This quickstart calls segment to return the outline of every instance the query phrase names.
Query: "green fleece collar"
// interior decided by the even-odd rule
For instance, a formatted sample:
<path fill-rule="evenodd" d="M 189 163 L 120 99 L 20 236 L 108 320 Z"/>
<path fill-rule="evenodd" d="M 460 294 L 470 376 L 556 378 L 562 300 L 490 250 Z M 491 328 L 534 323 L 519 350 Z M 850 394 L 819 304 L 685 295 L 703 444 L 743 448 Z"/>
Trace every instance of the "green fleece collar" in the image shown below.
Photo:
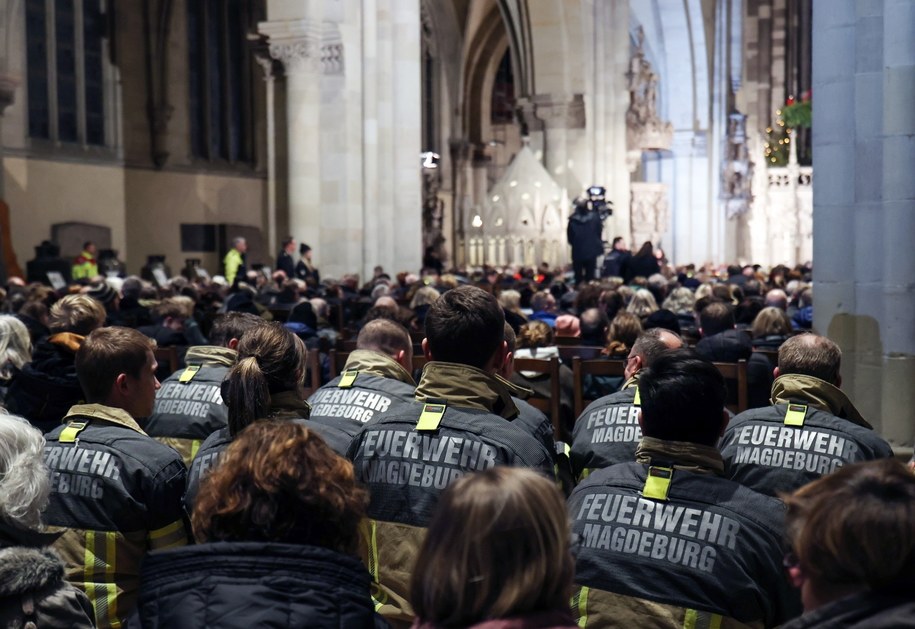
<path fill-rule="evenodd" d="M 534 395 L 534 390 L 520 385 L 516 383 L 514 383 L 498 374 L 494 374 L 494 378 L 502 384 L 509 392 L 514 397 L 522 400 L 526 400 Z"/>
<path fill-rule="evenodd" d="M 311 407 L 307 402 L 303 400 L 299 394 L 294 391 L 280 391 L 271 395 L 268 417 L 287 416 L 291 416 L 300 417 L 306 419 L 310 416 Z"/>
<path fill-rule="evenodd" d="M 467 365 L 435 361 L 426 364 L 423 374 L 415 393 L 415 399 L 419 401 L 436 400 L 443 400 L 447 403 L 458 407 L 479 409 L 493 413 L 507 419 L 513 419 L 520 413 L 512 400 L 509 391 L 496 376 Z"/>
<path fill-rule="evenodd" d="M 146 434 L 140 427 L 134 418 L 125 410 L 100 404 L 81 404 L 72 406 L 62 421 L 63 423 L 67 423 L 72 420 L 80 418 L 99 420 L 119 425 L 133 430 L 141 434 Z"/>
<path fill-rule="evenodd" d="M 187 349 L 185 360 L 187 364 L 192 365 L 215 366 L 224 366 L 229 367 L 233 366 L 236 360 L 237 353 L 235 350 L 225 347 L 205 345 L 207 346 L 193 346 Z"/>
<path fill-rule="evenodd" d="M 784 374 L 775 379 L 772 388 L 772 395 L 771 400 L 773 404 L 786 404 L 790 402 L 799 402 L 809 404 L 817 408 L 861 426 L 868 428 L 873 428 L 862 416 L 845 394 L 840 389 L 829 383 L 813 376 L 797 374 Z"/>
<path fill-rule="evenodd" d="M 396 380 L 412 386 L 417 386 L 410 374 L 393 358 L 383 353 L 371 350 L 361 350 L 357 349 L 349 354 L 344 369 L 346 371 L 358 371 L 385 378 Z"/>
<path fill-rule="evenodd" d="M 643 436 L 636 450 L 636 460 L 643 464 L 656 464 L 671 463 L 675 469 L 682 469 L 697 473 L 724 475 L 724 464 L 722 456 L 717 448 L 688 442 L 668 441 Z"/>

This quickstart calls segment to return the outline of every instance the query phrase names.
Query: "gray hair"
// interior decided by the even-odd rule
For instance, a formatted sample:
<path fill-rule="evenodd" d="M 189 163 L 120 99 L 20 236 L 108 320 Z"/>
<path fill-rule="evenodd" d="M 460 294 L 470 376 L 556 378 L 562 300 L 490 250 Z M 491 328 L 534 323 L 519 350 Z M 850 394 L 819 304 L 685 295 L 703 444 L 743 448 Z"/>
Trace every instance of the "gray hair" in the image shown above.
<path fill-rule="evenodd" d="M 14 369 L 20 369 L 23 365 L 31 360 L 31 339 L 27 328 L 24 323 L 14 316 L 10 315 L 0 315 L 0 378 L 7 380 L 12 377 Z"/>
<path fill-rule="evenodd" d="M 38 530 L 41 526 L 40 515 L 47 503 L 50 489 L 49 474 L 42 457 L 45 441 L 41 432 L 22 419 L 5 413 L 0 413 L 0 519 L 29 530 Z"/>
<path fill-rule="evenodd" d="M 664 301 L 662 307 L 671 311 L 677 314 L 692 314 L 694 308 L 696 297 L 694 293 L 689 288 L 681 287 L 677 287 L 671 291 L 669 295 Z"/>

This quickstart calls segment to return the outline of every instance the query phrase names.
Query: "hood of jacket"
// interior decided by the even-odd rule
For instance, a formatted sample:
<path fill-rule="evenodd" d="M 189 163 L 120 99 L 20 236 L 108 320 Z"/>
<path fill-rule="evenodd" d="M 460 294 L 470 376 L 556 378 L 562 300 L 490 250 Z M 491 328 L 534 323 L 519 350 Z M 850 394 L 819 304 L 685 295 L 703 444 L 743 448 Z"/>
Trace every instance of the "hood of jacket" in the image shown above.
<path fill-rule="evenodd" d="M 411 375 L 392 357 L 377 351 L 357 349 L 350 353 L 345 364 L 344 371 L 359 371 L 385 378 L 396 380 L 412 386 L 416 385 Z"/>
<path fill-rule="evenodd" d="M 775 379 L 772 388 L 771 400 L 773 404 L 786 404 L 790 402 L 796 402 L 807 403 L 819 409 L 867 428 L 872 428 L 844 393 L 837 387 L 821 379 L 811 376 L 799 374 L 784 374 Z"/>
<path fill-rule="evenodd" d="M 302 399 L 299 394 L 293 391 L 281 391 L 276 393 L 271 393 L 270 406 L 267 418 L 287 420 L 292 419 L 308 419 L 310 415 L 311 407 L 308 403 Z"/>
<path fill-rule="evenodd" d="M 43 341 L 39 342 L 35 348 L 31 362 L 26 364 L 29 370 L 50 376 L 70 379 L 76 377 L 75 364 L 75 356 L 85 337 L 67 332 L 52 335 Z"/>
<path fill-rule="evenodd" d="M 443 400 L 453 406 L 483 410 L 500 416 L 506 419 L 514 419 L 519 412 L 512 399 L 509 391 L 496 376 L 474 367 L 468 365 L 436 361 L 431 361 L 425 365 L 422 377 L 416 389 L 415 399 L 419 401 Z"/>
<path fill-rule="evenodd" d="M 64 567 L 59 558 L 49 549 L 14 546 L 0 549 L 0 598 L 18 595 L 25 593 L 44 589 L 52 585 L 62 582 L 64 573 Z"/>
<path fill-rule="evenodd" d="M 724 464 L 722 456 L 717 448 L 688 442 L 668 441 L 643 436 L 637 448 L 636 459 L 641 464 L 672 464 L 675 469 L 684 469 L 695 473 L 724 475 Z"/>
<path fill-rule="evenodd" d="M 224 366 L 229 367 L 233 366 L 236 360 L 237 351 L 226 347 L 205 345 L 203 346 L 193 346 L 188 349 L 185 356 L 185 362 L 190 365 L 219 366 Z"/>
<path fill-rule="evenodd" d="M 112 407 L 101 404 L 79 404 L 71 407 L 67 415 L 63 418 L 62 423 L 66 423 L 73 419 L 80 418 L 96 419 L 131 429 L 141 434 L 146 434 L 141 428 L 134 418 L 126 411 L 120 408 Z"/>

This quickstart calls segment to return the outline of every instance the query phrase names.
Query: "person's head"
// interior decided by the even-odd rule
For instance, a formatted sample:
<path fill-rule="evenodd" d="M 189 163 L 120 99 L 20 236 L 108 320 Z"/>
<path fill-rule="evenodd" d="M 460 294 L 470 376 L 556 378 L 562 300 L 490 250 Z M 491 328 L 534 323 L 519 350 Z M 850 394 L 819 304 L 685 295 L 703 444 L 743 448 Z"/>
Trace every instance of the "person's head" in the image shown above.
<path fill-rule="evenodd" d="M 503 309 L 507 311 L 516 313 L 520 312 L 521 294 L 517 291 L 512 289 L 508 289 L 500 292 L 498 296 L 498 302 Z"/>
<path fill-rule="evenodd" d="M 552 329 L 545 323 L 541 321 L 531 321 L 521 326 L 516 343 L 518 348 L 524 348 L 531 349 L 552 346 L 554 338 Z"/>
<path fill-rule="evenodd" d="M 514 353 L 517 346 L 517 337 L 514 330 L 510 324 L 506 322 L 503 327 L 503 338 L 505 345 L 505 354 L 501 367 L 497 369 L 497 373 L 504 378 L 510 379 L 514 371 L 513 366 Z"/>
<path fill-rule="evenodd" d="M 765 303 L 766 307 L 774 307 L 786 312 L 788 305 L 788 297 L 784 290 L 778 288 L 767 291 L 765 298 Z"/>
<path fill-rule="evenodd" d="M 320 436 L 297 422 L 268 420 L 254 423 L 239 434 L 228 448 L 218 467 L 206 476 L 201 483 L 192 516 L 192 525 L 195 538 L 200 543 L 223 541 L 254 541 L 314 545 L 345 553 L 354 553 L 358 537 L 358 525 L 363 516 L 367 502 L 367 492 L 356 483 L 351 462 L 333 452 Z"/>
<path fill-rule="evenodd" d="M 104 308 L 99 302 L 84 294 L 72 294 L 63 297 L 51 307 L 49 315 L 49 328 L 52 333 L 68 332 L 85 336 L 104 324 L 106 313 Z"/>
<path fill-rule="evenodd" d="M 697 356 L 693 351 L 686 349 L 676 349 L 663 352 L 652 362 L 651 366 L 642 370 L 638 383 L 641 402 L 641 412 L 640 423 L 644 436 L 669 441 L 687 442 L 714 447 L 727 425 L 729 415 L 723 410 L 727 392 L 724 378 L 713 364 Z"/>
<path fill-rule="evenodd" d="M 639 317 L 629 312 L 622 311 L 618 313 L 609 326 L 607 353 L 612 356 L 625 356 L 632 347 L 637 338 L 643 329 Z"/>
<path fill-rule="evenodd" d="M 612 244 L 612 249 L 619 251 L 626 251 L 628 248 L 625 240 L 622 236 L 618 236 L 613 239 Z"/>
<path fill-rule="evenodd" d="M 642 332 L 633 344 L 626 361 L 624 376 L 627 380 L 642 369 L 650 366 L 656 358 L 666 351 L 674 349 L 679 349 L 685 346 L 683 339 L 678 335 L 664 328 L 654 328 Z"/>
<path fill-rule="evenodd" d="M 771 306 L 762 309 L 756 316 L 751 327 L 752 338 L 763 338 L 767 336 L 788 336 L 792 333 L 792 328 L 790 320 L 784 310 Z"/>
<path fill-rule="evenodd" d="M 781 496 L 787 506 L 787 532 L 793 553 L 786 559 L 790 580 L 800 589 L 805 611 L 810 611 L 830 602 L 861 591 L 894 591 L 898 594 L 910 594 L 915 577 L 915 476 L 901 463 L 892 458 L 843 466 L 838 471 L 805 485 L 790 495 Z"/>
<path fill-rule="evenodd" d="M 446 292 L 431 305 L 425 319 L 425 338 L 423 342 L 424 351 L 431 360 L 463 364 L 490 371 L 499 367 L 504 359 L 503 329 L 505 321 L 503 312 L 494 296 L 481 289 L 470 286 L 462 286 Z"/>
<path fill-rule="evenodd" d="M 312 257 L 312 250 L 310 246 L 304 243 L 299 245 L 299 253 L 300 257 L 305 259 L 311 261 Z"/>
<path fill-rule="evenodd" d="M 83 250 L 91 254 L 95 255 L 97 252 L 97 245 L 92 241 L 85 241 L 83 245 Z"/>
<path fill-rule="evenodd" d="M 437 301 L 442 295 L 432 286 L 421 286 L 416 292 L 411 300 L 409 306 L 412 310 L 422 306 L 427 306 Z"/>
<path fill-rule="evenodd" d="M 634 256 L 639 258 L 653 256 L 653 244 L 649 241 L 645 241 L 638 251 Z"/>
<path fill-rule="evenodd" d="M 570 338 L 578 338 L 580 335 L 580 321 L 578 317 L 568 314 L 562 314 L 557 317 L 555 321 L 555 335 L 558 336 Z"/>
<path fill-rule="evenodd" d="M 609 321 L 605 313 L 600 308 L 589 308 L 582 313 L 580 319 L 580 335 L 582 339 L 599 341 L 601 343 L 605 342 L 609 325 Z"/>
<path fill-rule="evenodd" d="M 571 535 L 566 507 L 562 496 L 553 483 L 532 470 L 509 467 L 496 467 L 456 480 L 442 495 L 417 559 L 411 581 L 410 598 L 418 619 L 435 626 L 464 627 L 491 619 L 567 609 L 573 581 L 574 565 L 570 550 Z"/>
<path fill-rule="evenodd" d="M 682 287 L 678 287 L 673 289 L 663 303 L 662 307 L 677 314 L 692 314 L 695 301 L 695 294 L 688 288 Z"/>
<path fill-rule="evenodd" d="M 842 353 L 837 344 L 825 337 L 810 333 L 805 333 L 787 339 L 779 348 L 778 357 L 778 366 L 775 371 L 775 376 L 790 374 L 805 375 L 818 378 L 836 386 L 841 386 L 841 379 L 840 370 Z"/>
<path fill-rule="evenodd" d="M 409 372 L 412 371 L 413 347 L 412 340 L 406 328 L 395 321 L 387 319 L 375 319 L 365 324 L 358 334 L 356 345 L 357 349 L 373 351 L 384 354 L 394 359 Z"/>
<path fill-rule="evenodd" d="M 158 366 L 153 353 L 154 342 L 134 329 L 122 327 L 106 327 L 95 330 L 86 337 L 76 354 L 75 365 L 78 379 L 87 402 L 101 404 L 125 410 L 134 418 L 145 418 L 152 413 L 156 393 L 160 386 L 155 374 Z"/>
<path fill-rule="evenodd" d="M 555 297 L 548 291 L 541 291 L 534 294 L 531 298 L 531 307 L 534 312 L 550 312 L 555 310 L 556 304 Z"/>
<path fill-rule="evenodd" d="M 599 305 L 606 315 L 608 320 L 611 321 L 616 317 L 620 310 L 624 309 L 625 304 L 623 296 L 618 289 L 615 290 L 606 290 L 600 295 Z"/>
<path fill-rule="evenodd" d="M 735 328 L 735 322 L 733 309 L 730 305 L 723 302 L 713 302 L 702 309 L 699 316 L 700 324 L 699 333 L 704 337 L 711 336 Z"/>
<path fill-rule="evenodd" d="M 41 526 L 40 515 L 47 503 L 50 489 L 49 472 L 43 461 L 43 451 L 45 440 L 40 431 L 21 418 L 12 416 L 0 411 L 0 520 L 14 527 L 25 530 L 38 530 Z"/>
<path fill-rule="evenodd" d="M 238 343 L 245 333 L 256 327 L 265 323 L 263 319 L 253 314 L 241 312 L 228 312 L 217 316 L 214 321 L 209 336 L 210 345 L 235 349 Z"/>
<path fill-rule="evenodd" d="M 247 250 L 247 243 L 245 238 L 241 237 L 235 237 L 232 241 L 232 247 L 237 250 L 241 253 L 245 253 Z"/>
<path fill-rule="evenodd" d="M 638 289 L 633 296 L 627 307 L 627 311 L 634 314 L 639 317 L 643 318 L 658 310 L 657 302 L 652 292 L 646 289 Z"/>
<path fill-rule="evenodd" d="M 0 315 L 0 379 L 7 380 L 12 377 L 13 373 L 31 360 L 31 352 L 32 346 L 29 332 L 25 324 L 13 315 Z"/>
<path fill-rule="evenodd" d="M 294 253 L 296 248 L 296 244 L 295 240 L 292 236 L 288 236 L 283 239 L 281 244 L 282 250 L 286 253 L 290 255 Z"/>
<path fill-rule="evenodd" d="M 395 316 L 398 311 L 399 307 L 395 299 L 387 295 L 384 295 L 377 298 L 374 302 L 373 307 L 378 308 L 384 308 L 389 310 L 395 313 Z"/>
<path fill-rule="evenodd" d="M 164 299 L 156 306 L 153 309 L 153 314 L 160 325 L 178 331 L 184 330 L 186 320 L 192 316 L 194 307 L 193 301 L 189 298 L 181 296 L 176 296 Z"/>
<path fill-rule="evenodd" d="M 306 369 L 306 347 L 301 339 L 279 323 L 264 323 L 246 332 L 236 347 L 237 355 L 236 362 L 227 374 L 222 384 L 223 398 L 228 408 L 228 429 L 233 436 L 252 423 L 267 416 L 269 412 L 272 394 L 289 391 L 300 392 Z"/>

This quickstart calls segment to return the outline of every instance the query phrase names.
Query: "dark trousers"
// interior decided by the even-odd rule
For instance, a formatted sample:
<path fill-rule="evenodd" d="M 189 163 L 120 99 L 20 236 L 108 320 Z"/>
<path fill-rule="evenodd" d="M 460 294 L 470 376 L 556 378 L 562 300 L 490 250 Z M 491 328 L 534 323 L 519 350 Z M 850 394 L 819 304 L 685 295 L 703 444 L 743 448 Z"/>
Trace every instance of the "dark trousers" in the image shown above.
<path fill-rule="evenodd" d="M 593 280 L 595 276 L 596 263 L 597 257 L 583 260 L 573 261 L 573 267 L 576 286 L 577 285 Z"/>

